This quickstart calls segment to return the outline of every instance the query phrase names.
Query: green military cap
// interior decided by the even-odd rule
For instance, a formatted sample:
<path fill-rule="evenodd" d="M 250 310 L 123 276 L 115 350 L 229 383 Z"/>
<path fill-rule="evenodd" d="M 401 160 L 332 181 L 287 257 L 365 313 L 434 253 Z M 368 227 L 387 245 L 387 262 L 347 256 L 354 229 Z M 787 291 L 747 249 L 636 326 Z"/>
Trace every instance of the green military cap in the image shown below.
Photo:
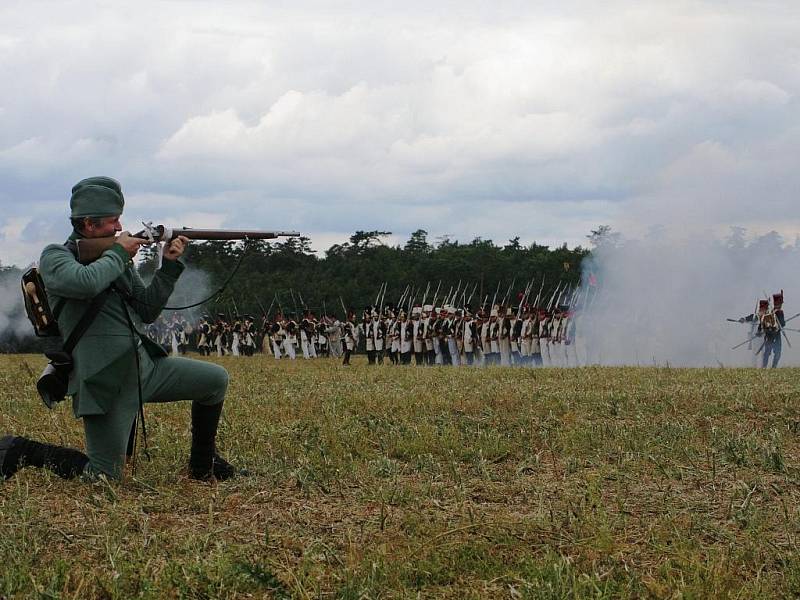
<path fill-rule="evenodd" d="M 84 179 L 73 186 L 70 204 L 72 218 L 95 217 L 116 216 L 122 214 L 124 205 L 124 199 L 119 182 L 109 177 L 98 176 Z"/>

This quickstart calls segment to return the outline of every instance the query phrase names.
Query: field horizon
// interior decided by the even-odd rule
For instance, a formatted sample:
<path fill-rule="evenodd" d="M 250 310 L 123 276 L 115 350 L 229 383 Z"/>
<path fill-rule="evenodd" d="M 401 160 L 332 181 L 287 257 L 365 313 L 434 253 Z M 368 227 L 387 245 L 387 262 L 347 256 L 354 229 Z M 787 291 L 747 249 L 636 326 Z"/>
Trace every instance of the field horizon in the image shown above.
<path fill-rule="evenodd" d="M 565 369 L 369 367 L 361 355 L 347 369 L 332 359 L 290 362 L 258 356 L 207 358 L 227 368 L 231 378 L 218 444 L 222 454 L 251 475 L 216 484 L 197 483 L 186 478 L 190 420 L 188 403 L 145 406 L 151 461 L 139 454 L 135 471 L 119 483 L 65 481 L 43 470 L 25 469 L 0 485 L 0 558 L 4 565 L 0 597 L 87 598 L 484 598 L 792 597 L 800 593 L 800 502 L 800 410 L 796 404 L 800 369 L 625 367 L 585 367 Z M 48 412 L 36 394 L 35 379 L 46 360 L 38 355 L 1 355 L 0 436 L 10 433 L 83 449 L 82 428 L 67 402 Z"/>

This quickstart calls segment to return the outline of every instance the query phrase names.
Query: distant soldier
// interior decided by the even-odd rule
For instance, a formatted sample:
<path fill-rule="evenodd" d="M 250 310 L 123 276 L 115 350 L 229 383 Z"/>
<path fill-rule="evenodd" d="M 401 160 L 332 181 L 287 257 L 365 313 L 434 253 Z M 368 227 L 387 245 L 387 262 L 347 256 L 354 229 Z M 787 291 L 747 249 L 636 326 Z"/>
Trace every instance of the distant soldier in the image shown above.
<path fill-rule="evenodd" d="M 407 320 L 407 316 L 404 310 L 400 309 L 397 322 L 395 326 L 395 333 L 398 345 L 398 350 L 399 364 L 406 365 L 410 364 L 411 360 L 411 353 L 413 345 L 413 330 L 412 326 Z"/>
<path fill-rule="evenodd" d="M 295 346 L 297 339 L 297 334 L 298 326 L 292 317 L 284 317 L 282 325 L 284 332 L 283 346 L 282 349 L 285 356 L 292 360 L 296 360 L 296 353 Z"/>
<path fill-rule="evenodd" d="M 327 335 L 331 356 L 338 358 L 343 355 L 343 347 L 342 342 L 343 334 L 342 325 L 340 321 L 334 317 L 327 317 L 325 321 L 326 328 L 325 330 Z"/>
<path fill-rule="evenodd" d="M 365 350 L 367 355 L 368 365 L 372 365 L 376 364 L 376 359 L 374 325 L 372 317 L 372 308 L 368 306 L 364 310 L 362 314 L 362 322 L 359 326 L 361 335 L 365 338 Z"/>
<path fill-rule="evenodd" d="M 425 360 L 425 350 L 424 327 L 424 323 L 422 319 L 422 307 L 417 305 L 412 308 L 411 322 L 412 324 L 413 349 L 416 366 L 424 365 Z"/>
<path fill-rule="evenodd" d="M 425 362 L 428 366 L 435 364 L 436 354 L 434 350 L 432 318 L 433 304 L 423 306 L 422 322 L 425 358 Z"/>
<path fill-rule="evenodd" d="M 315 328 L 313 314 L 307 309 L 304 314 L 299 327 L 300 331 L 300 337 L 301 347 L 304 359 L 316 358 L 316 350 L 314 344 Z"/>
<path fill-rule="evenodd" d="M 464 356 L 467 365 L 473 366 L 478 337 L 477 324 L 469 310 L 466 310 L 464 316 L 462 324 L 462 335 Z"/>
<path fill-rule="evenodd" d="M 201 319 L 199 327 L 199 334 L 198 349 L 201 355 L 208 356 L 210 355 L 211 349 L 210 343 L 211 327 L 205 315 Z"/>
<path fill-rule="evenodd" d="M 523 321 L 521 313 L 522 307 L 516 310 L 512 310 L 512 315 L 510 319 L 510 324 L 509 337 L 511 356 L 511 363 L 518 366 L 524 364 L 522 352 L 522 335 Z"/>
<path fill-rule="evenodd" d="M 255 337 L 255 325 L 253 315 L 247 315 L 242 325 L 242 338 L 241 343 L 242 347 L 242 351 L 245 356 L 253 356 L 256 348 Z"/>
<path fill-rule="evenodd" d="M 446 341 L 448 348 L 448 353 L 450 357 L 450 364 L 454 366 L 460 366 L 461 340 L 460 338 L 462 334 L 460 330 L 461 326 L 461 317 L 455 307 L 451 306 L 448 310 L 447 321 L 447 328 Z"/>
<path fill-rule="evenodd" d="M 328 341 L 328 336 L 326 332 L 327 327 L 326 324 L 326 317 L 323 316 L 316 324 L 315 328 L 316 330 L 317 341 L 319 349 L 319 355 L 323 357 L 330 357 L 330 347 Z"/>
<path fill-rule="evenodd" d="M 759 321 L 756 335 L 764 338 L 759 350 L 763 352 L 761 366 L 765 369 L 768 365 L 770 356 L 772 356 L 772 368 L 776 368 L 780 361 L 782 349 L 782 329 L 785 325 L 785 320 L 783 308 L 784 298 L 782 289 L 781 293 L 773 294 L 773 304 L 770 310 L 768 300 L 760 300 L 758 313 L 749 315 L 740 319 L 741 322 Z"/>
<path fill-rule="evenodd" d="M 357 332 L 357 328 L 355 324 L 355 316 L 353 313 L 349 313 L 346 320 L 343 325 L 343 337 L 344 353 L 343 366 L 349 366 L 352 352 L 356 349 L 358 341 Z"/>
<path fill-rule="evenodd" d="M 272 346 L 272 352 L 275 359 L 280 360 L 283 355 L 283 343 L 285 336 L 285 331 L 283 328 L 283 316 L 279 314 L 275 316 L 275 321 L 269 325 L 270 339 Z"/>
<path fill-rule="evenodd" d="M 212 329 L 212 333 L 213 345 L 216 350 L 218 356 L 224 356 L 226 347 L 225 338 L 225 328 L 226 324 L 224 319 L 224 315 L 220 313 L 217 316 L 217 320 Z"/>
<path fill-rule="evenodd" d="M 498 332 L 498 342 L 500 357 L 500 364 L 504 366 L 511 366 L 511 346 L 510 342 L 511 328 L 511 319 L 513 315 L 513 310 L 509 307 L 501 307 L 499 311 L 498 321 L 499 325 Z"/>

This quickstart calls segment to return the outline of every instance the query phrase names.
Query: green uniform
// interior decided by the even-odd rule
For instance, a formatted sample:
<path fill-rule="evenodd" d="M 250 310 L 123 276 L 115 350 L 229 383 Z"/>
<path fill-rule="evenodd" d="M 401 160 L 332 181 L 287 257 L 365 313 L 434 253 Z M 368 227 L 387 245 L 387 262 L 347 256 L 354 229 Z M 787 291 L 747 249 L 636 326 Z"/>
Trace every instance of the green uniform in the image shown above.
<path fill-rule="evenodd" d="M 90 265 L 81 265 L 67 247 L 53 244 L 43 249 L 39 266 L 51 306 L 65 303 L 57 321 L 65 339 L 82 317 L 92 298 L 113 284 L 118 291 L 112 291 L 99 313 L 73 350 L 74 368 L 70 377 L 68 392 L 72 397 L 75 416 L 83 418 L 89 462 L 87 469 L 89 476 L 101 473 L 117 478 L 121 475 L 128 438 L 138 410 L 139 396 L 136 351 L 139 355 L 143 402 L 165 402 L 179 400 L 191 400 L 208 406 L 223 402 L 229 376 L 224 368 L 213 364 L 182 358 L 168 357 L 162 348 L 146 337 L 143 325 L 154 321 L 165 305 L 184 267 L 181 262 L 165 260 L 149 285 L 143 283 L 126 251 L 116 244 Z M 76 240 L 81 235 L 73 233 L 70 239 Z M 129 319 L 136 331 L 132 334 Z"/>

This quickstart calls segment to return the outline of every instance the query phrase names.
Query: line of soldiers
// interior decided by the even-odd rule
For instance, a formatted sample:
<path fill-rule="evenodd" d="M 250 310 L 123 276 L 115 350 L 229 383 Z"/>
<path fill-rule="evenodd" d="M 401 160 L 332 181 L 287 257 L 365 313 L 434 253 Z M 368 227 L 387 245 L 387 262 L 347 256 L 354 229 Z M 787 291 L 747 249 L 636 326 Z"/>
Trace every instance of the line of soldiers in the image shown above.
<path fill-rule="evenodd" d="M 184 354 L 191 347 L 204 355 L 252 356 L 259 351 L 279 359 L 341 357 L 344 365 L 349 365 L 353 354 L 360 350 L 366 353 L 368 364 L 423 365 L 489 365 L 568 366 L 578 364 L 573 345 L 575 324 L 568 306 L 559 306 L 550 311 L 528 305 L 483 307 L 474 312 L 468 307 L 417 305 L 411 307 L 409 316 L 404 309 L 390 304 L 381 311 L 375 306 L 365 307 L 359 323 L 353 310 L 344 321 L 332 316 L 316 317 L 312 311 L 305 311 L 299 321 L 290 314 L 278 314 L 272 319 L 263 318 L 259 327 L 251 314 L 228 320 L 222 313 L 212 320 L 205 315 L 192 323 L 178 313 L 160 319 L 150 326 L 150 336 L 172 354 Z"/>
<path fill-rule="evenodd" d="M 413 305 L 409 316 L 403 308 L 387 306 L 381 314 L 377 306 L 366 307 L 361 316 L 361 322 L 356 324 L 352 314 L 345 324 L 345 337 L 351 338 L 354 348 L 362 337 L 369 364 L 382 364 L 386 358 L 393 364 L 440 365 L 566 366 L 577 363 L 577 357 L 570 346 L 574 340 L 575 326 L 568 306 L 558 306 L 550 311 L 529 305 L 513 306 L 498 305 L 482 307 L 473 312 L 469 306 L 460 308 L 450 305 L 439 307 L 429 305 Z"/>

